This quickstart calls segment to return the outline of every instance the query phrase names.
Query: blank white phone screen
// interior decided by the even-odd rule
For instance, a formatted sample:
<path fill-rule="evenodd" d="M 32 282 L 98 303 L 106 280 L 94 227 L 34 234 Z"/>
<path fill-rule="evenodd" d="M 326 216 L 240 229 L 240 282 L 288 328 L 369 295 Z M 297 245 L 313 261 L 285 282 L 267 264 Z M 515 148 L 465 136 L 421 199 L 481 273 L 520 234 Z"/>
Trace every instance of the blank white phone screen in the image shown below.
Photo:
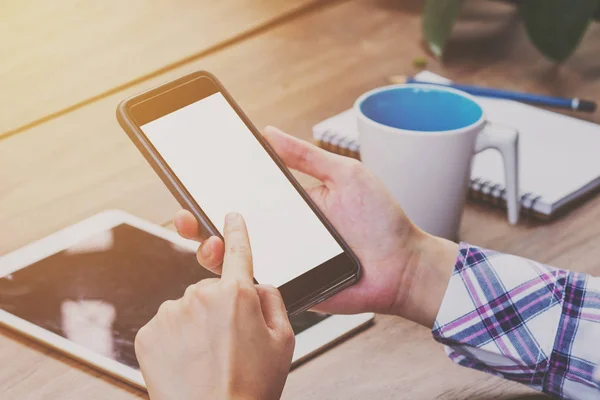
<path fill-rule="evenodd" d="M 240 212 L 245 219 L 248 228 L 254 263 L 254 277 L 260 283 L 271 284 L 278 287 L 340 254 L 343 250 L 271 158 L 221 93 L 216 93 L 141 126 L 144 133 L 210 220 L 223 233 L 224 218 L 228 212 Z"/>

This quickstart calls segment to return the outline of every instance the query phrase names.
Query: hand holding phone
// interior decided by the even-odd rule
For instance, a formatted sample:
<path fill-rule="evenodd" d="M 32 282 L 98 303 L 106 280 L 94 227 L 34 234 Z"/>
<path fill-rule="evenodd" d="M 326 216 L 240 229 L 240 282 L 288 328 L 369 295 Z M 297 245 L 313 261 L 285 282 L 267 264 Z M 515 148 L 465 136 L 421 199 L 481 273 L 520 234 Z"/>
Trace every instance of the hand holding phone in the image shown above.
<path fill-rule="evenodd" d="M 360 275 L 360 263 L 350 248 L 302 188 L 219 82 L 207 72 L 197 72 L 127 100 L 119 106 L 117 115 L 121 125 L 183 207 L 191 212 L 198 222 L 198 235 L 202 240 L 212 236 L 222 237 L 222 220 L 227 213 L 234 211 L 243 215 L 248 226 L 255 264 L 254 275 L 257 282 L 271 284 L 280 289 L 289 313 L 296 314 L 311 307 L 357 281 Z"/>
<path fill-rule="evenodd" d="M 361 261 L 364 271 L 363 277 L 359 282 L 319 304 L 315 309 L 324 312 L 338 314 L 352 314 L 368 311 L 402 316 L 423 325 L 431 327 L 435 318 L 451 272 L 457 250 L 454 243 L 426 234 L 414 226 L 380 181 L 359 162 L 349 158 L 333 154 L 272 127 L 264 129 L 264 136 L 286 165 L 322 181 L 320 186 L 306 188 L 307 193 L 343 237 Z M 223 258 L 224 244 L 219 237 L 211 237 L 202 244 L 197 255 L 199 262 L 218 275 Z M 188 211 L 180 211 L 175 217 L 175 225 L 182 236 L 195 239 L 198 223 Z"/>

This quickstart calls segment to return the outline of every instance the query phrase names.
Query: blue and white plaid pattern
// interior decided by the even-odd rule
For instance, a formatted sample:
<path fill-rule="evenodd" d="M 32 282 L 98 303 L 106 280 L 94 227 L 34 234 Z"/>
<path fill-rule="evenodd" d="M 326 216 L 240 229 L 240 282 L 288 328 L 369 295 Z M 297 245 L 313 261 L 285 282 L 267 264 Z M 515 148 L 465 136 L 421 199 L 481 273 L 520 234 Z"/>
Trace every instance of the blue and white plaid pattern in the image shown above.
<path fill-rule="evenodd" d="M 457 262 L 433 329 L 434 338 L 445 345 L 448 355 L 455 363 L 517 381 L 549 394 L 568 399 L 600 399 L 600 370 L 594 371 L 596 365 L 600 365 L 600 278 L 553 268 L 527 259 L 482 249 L 461 242 Z"/>

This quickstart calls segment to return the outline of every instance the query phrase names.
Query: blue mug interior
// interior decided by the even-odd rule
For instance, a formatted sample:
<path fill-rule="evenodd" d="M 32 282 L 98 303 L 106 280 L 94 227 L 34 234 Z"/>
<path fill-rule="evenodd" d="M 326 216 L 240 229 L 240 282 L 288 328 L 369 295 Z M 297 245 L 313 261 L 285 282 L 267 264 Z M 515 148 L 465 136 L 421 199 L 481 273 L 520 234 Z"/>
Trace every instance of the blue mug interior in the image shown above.
<path fill-rule="evenodd" d="M 481 107 L 474 101 L 455 92 L 428 86 L 403 86 L 394 87 L 373 93 L 364 99 L 359 105 L 360 111 L 368 118 L 380 124 L 395 128 L 404 130 L 430 132 L 435 131 L 446 131 L 458 129 L 470 126 L 480 120 L 483 114 Z"/>

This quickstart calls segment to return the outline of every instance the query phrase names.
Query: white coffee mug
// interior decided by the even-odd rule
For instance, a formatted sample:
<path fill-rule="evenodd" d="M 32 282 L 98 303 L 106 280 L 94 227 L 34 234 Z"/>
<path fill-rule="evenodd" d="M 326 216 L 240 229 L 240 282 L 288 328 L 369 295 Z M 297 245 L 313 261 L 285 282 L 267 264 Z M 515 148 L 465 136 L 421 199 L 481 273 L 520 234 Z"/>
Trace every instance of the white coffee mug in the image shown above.
<path fill-rule="evenodd" d="M 482 108 L 475 98 L 464 92 L 440 86 L 421 84 L 406 84 L 382 87 L 369 91 L 357 99 L 354 106 L 357 117 L 361 158 L 365 165 L 379 177 L 397 200 L 408 216 L 422 229 L 432 234 L 451 239 L 457 239 L 459 226 L 470 180 L 471 163 L 474 154 L 489 148 L 497 149 L 503 157 L 506 182 L 506 197 L 509 223 L 514 224 L 518 221 L 520 203 L 518 196 L 518 133 L 515 129 L 494 124 L 487 121 Z"/>

